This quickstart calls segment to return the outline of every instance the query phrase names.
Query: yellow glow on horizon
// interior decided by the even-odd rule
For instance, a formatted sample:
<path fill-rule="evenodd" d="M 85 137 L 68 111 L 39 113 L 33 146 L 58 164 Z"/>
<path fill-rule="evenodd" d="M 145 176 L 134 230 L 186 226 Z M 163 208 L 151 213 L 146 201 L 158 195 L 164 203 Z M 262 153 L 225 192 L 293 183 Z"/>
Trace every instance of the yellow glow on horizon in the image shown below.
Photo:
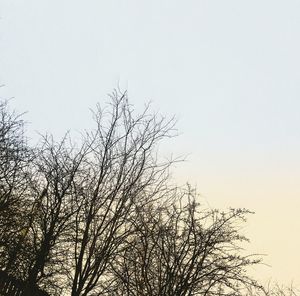
<path fill-rule="evenodd" d="M 245 172 L 232 169 L 227 172 L 206 171 L 202 168 L 201 172 L 190 171 L 193 175 L 201 201 L 207 206 L 224 209 L 231 207 L 237 207 L 246 208 L 256 213 L 250 216 L 242 230 L 250 240 L 250 244 L 245 246 L 250 253 L 265 254 L 264 263 L 270 266 L 262 265 L 254 267 L 252 271 L 256 278 L 266 282 L 271 279 L 279 282 L 288 285 L 292 282 L 296 285 L 300 285 L 300 280 L 299 258 L 298 254 L 300 247 L 300 221 L 299 217 L 300 201 L 300 188 L 299 184 L 300 172 L 291 168 L 289 174 L 288 170 L 270 170 L 266 169 L 262 172 L 251 171 Z M 183 180 L 186 175 L 179 173 L 178 179 Z"/>

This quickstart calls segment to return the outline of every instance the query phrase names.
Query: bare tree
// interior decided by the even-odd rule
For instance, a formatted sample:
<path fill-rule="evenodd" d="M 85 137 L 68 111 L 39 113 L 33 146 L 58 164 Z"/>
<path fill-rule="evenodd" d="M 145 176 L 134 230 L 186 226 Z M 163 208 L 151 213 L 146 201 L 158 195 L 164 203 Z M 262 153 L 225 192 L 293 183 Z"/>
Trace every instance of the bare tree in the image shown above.
<path fill-rule="evenodd" d="M 7 101 L 5 101 L 0 103 L 0 174 L 0 212 L 4 212 L 8 208 L 14 204 L 19 199 L 18 197 L 16 187 L 24 184 L 24 169 L 26 165 L 26 156 L 27 149 L 24 136 L 24 122 L 21 118 L 22 114 L 18 114 L 14 111 L 9 111 Z"/>
<path fill-rule="evenodd" d="M 28 216 L 27 225 L 25 225 L 26 235 L 30 240 L 32 249 L 29 260 L 25 279 L 28 285 L 29 295 L 32 288 L 38 284 L 47 290 L 53 292 L 61 290 L 63 285 L 60 278 L 63 271 L 64 261 L 66 257 L 65 245 L 68 235 L 71 230 L 72 217 L 78 210 L 76 199 L 76 189 L 80 184 L 80 165 L 89 149 L 83 144 L 79 148 L 72 144 L 68 136 L 64 137 L 62 141 L 56 143 L 52 137 L 46 136 L 38 147 L 34 152 L 34 159 L 31 165 L 31 175 L 28 181 L 30 190 L 29 192 L 32 206 Z"/>
<path fill-rule="evenodd" d="M 68 135 L 58 142 L 50 136 L 44 136 L 36 147 L 28 147 L 24 135 L 24 123 L 18 114 L 9 111 L 6 102 L 0 104 L 0 266 L 3 274 L 9 274 L 25 283 L 27 295 L 31 295 L 37 286 L 52 295 L 93 296 L 99 295 L 132 296 L 189 296 L 196 295 L 217 296 L 262 295 L 267 296 L 296 295 L 295 289 L 286 290 L 280 288 L 264 289 L 247 274 L 247 267 L 260 262 L 258 256 L 246 255 L 241 246 L 248 240 L 239 232 L 239 228 L 250 212 L 244 209 L 234 209 L 223 212 L 204 208 L 197 203 L 196 193 L 189 186 L 185 189 L 169 186 L 169 168 L 176 160 L 159 157 L 159 145 L 164 139 L 174 136 L 174 119 L 169 120 L 157 114 L 150 113 L 148 105 L 141 113 L 136 113 L 128 101 L 126 93 L 114 92 L 106 109 L 99 106 L 93 114 L 96 125 L 94 130 L 83 135 L 81 144 L 74 144 Z"/>
<path fill-rule="evenodd" d="M 37 285 L 54 294 L 60 293 L 65 286 L 69 287 L 69 292 L 73 295 L 86 295 L 102 291 L 108 275 L 107 266 L 113 259 L 124 239 L 131 231 L 128 219 L 136 214 L 134 210 L 136 204 L 143 204 L 155 198 L 161 190 L 166 188 L 166 181 L 171 160 L 159 161 L 156 155 L 156 150 L 160 141 L 173 135 L 174 119 L 169 120 L 154 114 L 149 114 L 148 105 L 141 114 L 135 116 L 125 94 L 115 92 L 107 109 L 101 109 L 99 105 L 94 115 L 96 126 L 95 132 L 87 133 L 79 146 L 73 145 L 67 135 L 61 142 L 55 142 L 51 136 L 45 136 L 37 147 L 30 149 L 30 162 L 22 153 L 23 122 L 18 120 L 19 116 L 7 113 L 3 104 L 3 116 L 2 141 L 3 159 L 6 163 L 2 186 L 6 190 L 1 196 L 1 214 L 7 208 L 17 207 L 16 215 L 9 211 L 8 215 L 19 220 L 19 228 L 15 223 L 10 224 L 17 237 L 14 244 L 7 244 L 8 248 L 3 250 L 3 254 L 7 257 L 5 270 L 27 283 L 27 292 L 28 296 Z M 4 129 L 9 126 L 8 132 Z M 10 141 L 7 145 L 7 137 Z"/>
<path fill-rule="evenodd" d="M 260 286 L 246 274 L 246 268 L 259 262 L 258 258 L 250 256 L 242 256 L 239 244 L 247 239 L 240 235 L 238 229 L 239 224 L 249 212 L 241 209 L 230 211 L 226 213 L 210 210 L 202 210 L 193 197 L 193 192 L 189 189 L 184 193 L 180 193 L 180 198 L 170 207 L 156 207 L 147 208 L 140 212 L 139 218 L 135 222 L 135 233 L 127 239 L 127 245 L 110 266 L 116 274 L 115 295 L 139 296 L 144 295 L 176 295 L 180 296 L 191 295 L 245 295 L 246 286 Z"/>
<path fill-rule="evenodd" d="M 248 291 L 247 296 L 299 296 L 300 294 L 300 290 L 292 284 L 289 286 L 280 285 L 277 283 L 270 281 L 269 281 L 267 285 L 260 287 L 262 288 L 249 287 Z"/>
<path fill-rule="evenodd" d="M 7 101 L 2 101 L 0 104 L 0 259 L 0 267 L 12 272 L 16 267 L 15 263 L 18 249 L 17 247 L 21 237 L 22 224 L 26 216 L 26 211 L 23 210 L 26 206 L 23 199 L 27 186 L 27 179 L 28 165 L 30 158 L 30 152 L 24 134 L 24 122 L 22 119 L 22 114 L 10 110 Z"/>
<path fill-rule="evenodd" d="M 81 204 L 74 223 L 74 239 L 71 246 L 73 258 L 71 271 L 69 275 L 71 286 L 71 296 L 88 295 L 96 295 L 101 292 L 109 276 L 107 272 L 108 266 L 113 260 L 123 242 L 130 232 L 127 221 L 135 214 L 135 205 L 146 203 L 151 198 L 155 198 L 155 194 L 164 186 L 169 167 L 172 161 L 160 162 L 156 156 L 156 149 L 159 142 L 163 139 L 172 135 L 173 131 L 174 120 L 167 120 L 156 115 L 149 115 L 148 106 L 140 115 L 134 116 L 132 108 L 128 102 L 126 94 L 115 93 L 111 98 L 110 108 L 102 110 L 99 106 L 94 114 L 97 125 L 95 132 L 88 134 L 86 140 L 91 150 L 84 164 L 82 177 L 84 181 L 78 191 L 81 195 Z"/>

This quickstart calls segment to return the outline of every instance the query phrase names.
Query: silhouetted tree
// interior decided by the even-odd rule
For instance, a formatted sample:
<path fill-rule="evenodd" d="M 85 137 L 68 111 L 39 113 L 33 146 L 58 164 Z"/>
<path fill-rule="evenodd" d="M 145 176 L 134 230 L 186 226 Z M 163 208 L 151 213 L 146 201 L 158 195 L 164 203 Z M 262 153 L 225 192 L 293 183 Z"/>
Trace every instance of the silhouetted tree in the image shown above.
<path fill-rule="evenodd" d="M 160 295 L 176 295 L 180 296 L 191 295 L 244 295 L 247 286 L 260 286 L 247 275 L 246 268 L 260 261 L 255 257 L 241 255 L 240 243 L 246 241 L 245 237 L 240 235 L 238 231 L 239 223 L 245 221 L 245 217 L 249 212 L 243 209 L 231 210 L 225 213 L 212 210 L 203 210 L 196 202 L 192 191 L 188 188 L 188 192 L 180 193 L 180 198 L 170 207 L 149 207 L 139 212 L 138 219 L 134 220 L 135 230 L 133 235 L 129 237 L 123 251 L 111 265 L 116 275 L 115 290 L 115 295 L 145 295 L 149 296 Z"/>
<path fill-rule="evenodd" d="M 172 136 L 174 121 L 148 113 L 148 107 L 139 115 L 134 116 L 132 108 L 128 102 L 126 94 L 119 96 L 116 92 L 111 98 L 110 108 L 102 110 L 99 106 L 94 114 L 98 129 L 86 135 L 86 141 L 90 148 L 90 152 L 82 168 L 82 182 L 78 191 L 81 201 L 79 209 L 74 221 L 74 229 L 73 240 L 71 245 L 73 258 L 69 276 L 71 284 L 71 296 L 88 295 L 94 295 L 101 292 L 109 275 L 107 266 L 112 263 L 122 244 L 131 231 L 128 222 L 132 216 L 136 216 L 135 209 L 135 204 L 143 204 L 157 195 L 165 184 L 168 169 L 172 161 L 161 162 L 155 155 L 158 143 L 165 138 Z"/>
<path fill-rule="evenodd" d="M 28 284 L 28 289 L 38 284 L 44 288 L 53 292 L 57 290 L 63 286 L 60 279 L 63 273 L 64 262 L 66 255 L 65 245 L 70 232 L 72 229 L 72 217 L 78 212 L 77 201 L 76 202 L 77 194 L 76 190 L 82 180 L 78 177 L 81 164 L 88 150 L 85 144 L 78 148 L 72 145 L 68 136 L 64 137 L 62 141 L 56 143 L 52 137 L 46 136 L 34 151 L 34 159 L 31 165 L 31 177 L 29 181 L 30 192 L 30 196 L 32 203 L 32 207 L 28 221 L 27 228 L 32 250 L 25 279 Z"/>
<path fill-rule="evenodd" d="M 151 114 L 148 106 L 138 115 L 128 101 L 126 93 L 115 92 L 110 98 L 110 102 L 104 109 L 99 106 L 93 114 L 96 126 L 93 131 L 84 133 L 80 143 L 73 143 L 70 136 L 66 135 L 61 141 L 55 141 L 51 135 L 44 136 L 35 147 L 29 147 L 24 136 L 24 123 L 19 114 L 9 110 L 6 102 L 0 103 L 0 266 L 2 273 L 22 281 L 26 287 L 25 295 L 30 296 L 38 286 L 52 295 L 90 296 L 94 295 L 139 296 L 179 296 L 204 295 L 208 296 L 237 295 L 284 295 L 282 289 L 264 289 L 247 274 L 247 267 L 260 262 L 259 257 L 246 255 L 240 247 L 247 239 L 239 233 L 240 223 L 244 222 L 249 211 L 242 209 L 229 210 L 225 212 L 203 208 L 196 202 L 196 193 L 188 186 L 186 190 L 169 184 L 169 168 L 176 160 L 164 160 L 159 155 L 159 145 L 164 139 L 174 136 L 174 119 L 169 120 L 157 114 Z"/>
<path fill-rule="evenodd" d="M 27 181 L 28 165 L 30 158 L 30 153 L 24 134 L 24 121 L 21 119 L 22 115 L 10 110 L 7 101 L 0 102 L 0 265 L 2 269 L 10 270 L 14 270 L 16 267 L 18 248 L 17 247 L 19 242 L 22 237 L 22 233 L 23 223 L 27 216 L 26 210 L 27 205 L 24 201 L 24 193 L 26 192 L 28 184 Z"/>
<path fill-rule="evenodd" d="M 247 292 L 246 296 L 299 296 L 300 294 L 300 290 L 297 288 L 292 284 L 289 286 L 285 286 L 277 284 L 279 283 L 272 282 L 270 281 L 267 285 L 258 289 L 254 287 L 249 287 L 248 294 Z"/>

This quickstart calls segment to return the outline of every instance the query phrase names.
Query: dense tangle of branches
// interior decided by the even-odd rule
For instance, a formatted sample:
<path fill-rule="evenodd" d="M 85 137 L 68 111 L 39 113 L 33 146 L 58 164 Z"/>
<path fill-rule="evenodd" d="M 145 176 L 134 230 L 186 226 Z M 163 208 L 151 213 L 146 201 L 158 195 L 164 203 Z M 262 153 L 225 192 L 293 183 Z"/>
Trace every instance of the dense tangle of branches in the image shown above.
<path fill-rule="evenodd" d="M 244 222 L 249 211 L 243 209 L 229 210 L 225 213 L 203 208 L 198 204 L 196 193 L 190 188 L 174 188 L 169 181 L 169 168 L 176 160 L 163 160 L 159 155 L 159 145 L 164 139 L 175 136 L 174 119 L 169 120 L 156 114 L 151 114 L 148 105 L 141 114 L 136 114 L 127 99 L 127 95 L 115 92 L 105 108 L 97 107 L 94 113 L 95 129 L 84 133 L 80 143 L 73 143 L 68 134 L 61 141 L 55 141 L 51 135 L 43 136 L 35 147 L 29 146 L 24 135 L 24 123 L 21 116 L 10 110 L 6 101 L 0 104 L 0 269 L 27 284 L 26 294 L 30 295 L 34 287 L 38 286 L 52 295 L 86 296 L 91 295 L 159 296 L 186 295 L 243 295 L 260 288 L 257 282 L 247 275 L 247 267 L 260 262 L 256 256 L 242 255 L 240 244 L 247 239 L 238 232 L 239 224 Z"/>

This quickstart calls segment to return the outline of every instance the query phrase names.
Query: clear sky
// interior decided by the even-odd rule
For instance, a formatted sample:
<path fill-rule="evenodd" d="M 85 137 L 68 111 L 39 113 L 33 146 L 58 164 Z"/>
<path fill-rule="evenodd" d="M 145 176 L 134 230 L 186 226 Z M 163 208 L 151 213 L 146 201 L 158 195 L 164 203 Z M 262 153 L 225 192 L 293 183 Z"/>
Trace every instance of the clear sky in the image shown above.
<path fill-rule="evenodd" d="M 254 252 L 269 254 L 264 261 L 273 267 L 259 267 L 254 272 L 263 279 L 271 278 L 286 283 L 293 281 L 300 284 L 300 121 L 300 2 L 296 0 L 225 0 L 149 0 L 88 0 L 84 1 L 72 0 L 0 0 L 0 83 L 6 85 L 0 89 L 1 98 L 14 97 L 11 104 L 20 111 L 28 111 L 25 117 L 30 123 L 29 131 L 33 138 L 35 129 L 41 132 L 49 131 L 60 137 L 66 129 L 79 130 L 91 127 L 90 110 L 96 103 L 107 101 L 107 94 L 119 85 L 123 89 L 128 89 L 131 101 L 139 107 L 151 99 L 155 109 L 165 114 L 175 114 L 179 118 L 178 129 L 182 135 L 165 147 L 166 153 L 189 154 L 188 161 L 177 168 L 176 177 L 181 182 L 189 181 L 194 184 L 207 202 L 213 207 L 241 206 L 256 211 L 245 228 L 252 242 L 248 249 Z"/>

